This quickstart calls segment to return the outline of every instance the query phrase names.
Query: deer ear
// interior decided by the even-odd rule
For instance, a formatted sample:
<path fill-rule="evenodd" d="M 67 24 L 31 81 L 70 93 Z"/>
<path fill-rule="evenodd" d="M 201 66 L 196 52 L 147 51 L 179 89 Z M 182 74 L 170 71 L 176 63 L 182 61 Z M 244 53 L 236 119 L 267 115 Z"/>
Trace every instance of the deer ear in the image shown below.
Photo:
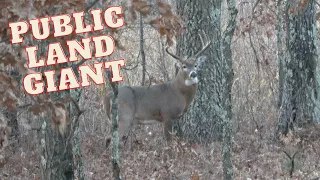
<path fill-rule="evenodd" d="M 204 55 L 197 58 L 197 64 L 200 65 L 207 60 L 207 56 Z"/>
<path fill-rule="evenodd" d="M 12 129 L 12 128 L 8 126 L 7 126 L 5 130 L 5 133 L 9 135 L 10 133 L 11 135 Z"/>

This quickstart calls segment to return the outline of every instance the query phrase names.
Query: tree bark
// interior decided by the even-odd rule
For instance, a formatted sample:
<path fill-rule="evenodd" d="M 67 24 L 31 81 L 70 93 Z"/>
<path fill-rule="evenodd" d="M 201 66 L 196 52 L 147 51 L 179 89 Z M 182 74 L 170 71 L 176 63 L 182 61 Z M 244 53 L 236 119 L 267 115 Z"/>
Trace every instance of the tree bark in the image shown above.
<path fill-rule="evenodd" d="M 279 73 L 280 78 L 283 78 L 280 85 L 281 103 L 279 121 L 277 129 L 277 132 L 281 134 L 287 134 L 290 129 L 293 130 L 294 124 L 301 126 L 317 121 L 318 117 L 315 113 L 316 107 L 315 105 L 318 101 L 318 85 L 317 62 L 316 58 L 317 54 L 315 44 L 315 40 L 317 36 L 315 24 L 315 1 L 308 1 L 300 3 L 294 3 L 291 1 L 286 1 L 286 57 L 283 61 Z"/>
<path fill-rule="evenodd" d="M 222 54 L 227 50 L 222 48 L 227 45 L 222 42 L 223 38 L 232 38 L 232 34 L 222 34 L 221 23 L 221 6 L 222 0 L 210 1 L 206 0 L 196 1 L 179 0 L 181 1 L 177 1 L 177 9 L 179 14 L 182 18 L 187 19 L 187 31 L 177 40 L 177 54 L 181 57 L 190 56 L 200 50 L 201 46 L 201 42 L 198 35 L 203 29 L 212 41 L 212 45 L 204 54 L 208 56 L 208 60 L 201 66 L 199 88 L 194 101 L 190 108 L 183 118 L 178 121 L 178 127 L 175 128 L 181 136 L 192 141 L 207 143 L 205 142 L 211 142 L 217 138 L 222 139 L 222 134 L 223 130 L 222 126 L 223 118 L 218 117 L 227 109 L 225 101 L 230 99 L 231 88 L 225 84 L 232 83 L 233 70 L 232 72 L 232 58 L 226 60 L 228 57 Z M 227 26 L 230 30 L 234 30 L 235 24 Z M 234 23 L 236 22 L 231 18 L 236 18 L 236 12 L 234 16 L 230 17 Z"/>
<path fill-rule="evenodd" d="M 112 82 L 111 80 L 112 76 L 110 72 L 111 71 L 107 71 L 107 75 L 113 91 L 114 95 L 114 96 L 112 100 L 111 112 L 112 126 L 112 160 L 113 174 L 113 178 L 116 180 L 120 180 L 122 179 L 120 173 L 120 164 L 119 145 L 120 143 L 118 131 L 118 82 Z"/>
<path fill-rule="evenodd" d="M 6 108 L 2 109 L 1 107 L 1 110 L 7 119 L 8 120 L 7 124 L 10 128 L 11 127 L 10 139 L 13 139 L 10 141 L 14 143 L 11 143 L 12 149 L 14 152 L 16 148 L 15 148 L 19 141 L 20 131 L 19 133 L 18 115 L 17 109 L 9 110 L 11 109 Z M 16 68 L 13 68 L 9 70 L 8 74 L 14 78 L 18 83 L 19 84 L 21 84 L 21 76 Z"/>
<path fill-rule="evenodd" d="M 49 114 L 45 117 L 39 118 L 42 124 L 39 136 L 40 138 L 40 146 L 41 152 L 40 159 L 41 179 L 46 180 L 57 180 L 55 179 L 64 180 L 70 180 L 74 179 L 74 171 L 73 154 L 71 142 L 69 137 L 72 133 L 70 130 L 70 126 L 67 127 L 64 136 L 63 136 L 57 131 L 53 129 L 50 123 L 51 119 L 51 115 Z M 64 92 L 51 93 L 51 98 L 57 99 L 61 99 L 65 97 L 70 97 L 70 91 L 62 91 Z M 39 49 L 38 52 L 38 56 L 43 52 L 47 51 L 46 47 L 49 42 L 47 41 L 43 41 L 38 44 Z M 73 114 L 69 111 L 69 115 Z M 69 116 L 70 119 L 74 119 L 73 118 Z M 64 66 L 68 66 L 66 63 Z"/>
<path fill-rule="evenodd" d="M 236 19 L 238 11 L 236 10 L 235 0 L 227 0 L 228 10 L 229 14 L 229 18 L 226 30 L 222 38 L 222 61 L 224 65 L 223 68 L 224 74 L 226 78 L 226 81 L 222 81 L 222 86 L 226 87 L 222 92 L 224 101 L 221 102 L 224 112 L 220 117 L 222 121 L 223 126 L 223 148 L 222 152 L 223 160 L 223 165 L 224 179 L 229 180 L 233 179 L 232 156 L 232 151 L 233 123 L 232 108 L 231 95 L 233 80 L 232 57 L 231 45 L 231 41 L 233 36 L 236 25 Z"/>
<path fill-rule="evenodd" d="M 77 169 L 77 173 L 78 179 L 84 179 L 83 166 L 82 158 L 80 149 L 81 145 L 80 141 L 79 122 L 79 117 L 82 113 L 80 110 L 78 105 L 82 90 L 83 89 L 75 89 L 77 90 L 66 91 L 54 94 L 60 99 L 62 99 L 65 97 L 69 97 L 73 98 L 73 102 L 72 102 L 67 105 L 67 109 L 69 112 L 69 117 L 72 121 L 71 125 L 68 126 L 64 135 L 61 135 L 58 131 L 54 130 L 50 124 L 50 119 L 44 117 L 41 129 L 40 139 L 41 151 L 41 161 L 40 165 L 41 169 L 41 179 L 52 180 L 60 179 L 63 180 L 70 180 L 74 179 L 74 170 Z M 76 169 L 74 163 L 76 161 Z"/>
<path fill-rule="evenodd" d="M 283 49 L 284 43 L 283 45 L 284 33 L 283 26 L 284 28 L 283 19 L 283 0 L 279 0 L 277 4 L 277 26 L 277 46 L 278 50 L 277 57 L 279 65 L 279 92 L 278 101 L 278 105 L 279 109 L 281 107 L 282 97 L 282 91 L 284 83 L 283 84 L 284 78 L 284 68 L 283 66 L 284 60 L 286 57 L 284 52 Z"/>
<path fill-rule="evenodd" d="M 46 180 L 57 180 L 55 179 L 64 180 L 69 180 L 73 179 L 74 172 L 73 169 L 73 159 L 72 148 L 70 143 L 66 143 L 66 137 L 61 136 L 59 133 L 53 130 L 47 120 L 43 120 L 41 131 L 42 135 L 41 142 L 41 179 Z"/>
<path fill-rule="evenodd" d="M 72 119 L 74 132 L 73 133 L 73 140 L 72 144 L 73 148 L 73 157 L 75 165 L 74 166 L 77 173 L 76 173 L 79 180 L 83 180 L 85 179 L 84 174 L 84 167 L 82 155 L 81 146 L 81 140 L 82 138 L 79 123 L 80 122 L 79 119 L 80 114 L 78 113 L 81 113 L 79 108 L 80 105 L 79 104 L 77 105 L 79 107 L 75 107 L 76 105 L 72 104 L 69 110 L 73 114 L 70 116 L 74 119 Z M 70 90 L 71 99 L 72 98 L 76 104 L 80 102 L 80 98 L 83 91 L 83 89 L 79 88 L 80 89 Z"/>
<path fill-rule="evenodd" d="M 200 68 L 199 76 L 200 80 L 197 93 L 194 101 L 185 115 L 176 122 L 174 127 L 177 132 L 177 135 L 194 142 L 210 142 L 216 138 L 222 132 L 221 123 L 217 117 L 217 112 L 216 108 L 219 103 L 219 93 L 221 89 L 215 80 L 218 74 L 217 69 L 217 65 L 220 60 L 217 55 L 220 48 L 220 42 L 218 40 L 220 36 L 220 29 L 218 32 L 216 28 L 220 28 L 220 9 L 218 9 L 221 5 L 221 1 L 215 1 L 201 0 L 197 1 L 185 0 L 179 0 L 177 3 L 177 9 L 178 13 L 186 22 L 186 31 L 177 41 L 177 55 L 181 57 L 191 56 L 201 49 L 201 42 L 198 35 L 203 29 L 212 41 L 212 46 L 202 54 L 209 56 L 207 60 Z"/>
<path fill-rule="evenodd" d="M 175 129 L 178 135 L 193 142 L 209 143 L 217 139 L 223 139 L 223 147 L 222 151 L 223 161 L 224 179 L 233 179 L 232 162 L 232 139 L 233 133 L 232 129 L 233 125 L 231 94 L 233 79 L 232 59 L 231 42 L 236 25 L 237 12 L 234 0 L 227 0 L 228 10 L 229 16 L 226 29 L 222 29 L 221 12 L 222 0 L 209 1 L 205 0 L 193 1 L 189 0 L 181 0 L 177 2 L 177 8 L 180 16 L 187 19 L 187 29 L 185 34 L 178 40 L 177 49 L 177 53 L 180 57 L 191 56 L 201 49 L 201 42 L 198 38 L 198 35 L 202 29 L 206 32 L 213 42 L 210 49 L 205 52 L 209 59 L 201 67 L 199 87 L 195 99 L 187 113 L 180 119 L 176 122 Z"/>
<path fill-rule="evenodd" d="M 142 63 L 142 80 L 141 84 L 142 86 L 145 85 L 145 81 L 146 69 L 146 61 L 144 47 L 144 33 L 143 18 L 141 14 L 140 15 L 140 51 Z"/>

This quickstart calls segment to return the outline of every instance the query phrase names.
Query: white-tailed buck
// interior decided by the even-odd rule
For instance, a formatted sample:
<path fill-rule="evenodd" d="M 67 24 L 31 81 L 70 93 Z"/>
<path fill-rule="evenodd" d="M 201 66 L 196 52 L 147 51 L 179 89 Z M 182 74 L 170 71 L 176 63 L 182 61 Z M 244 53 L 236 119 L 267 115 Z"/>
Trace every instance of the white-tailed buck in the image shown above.
<path fill-rule="evenodd" d="M 208 37 L 203 33 L 204 37 L 200 37 L 203 47 L 197 54 L 189 58 L 183 59 L 169 52 L 168 47 L 166 48 L 166 52 L 178 61 L 179 65 L 179 70 L 174 79 L 165 83 L 148 86 L 124 86 L 119 88 L 118 97 L 119 137 L 121 140 L 128 132 L 133 124 L 152 124 L 156 122 L 161 122 L 164 126 L 164 133 L 167 141 L 171 141 L 172 121 L 179 118 L 181 116 L 187 111 L 195 96 L 197 89 L 199 65 L 206 60 L 206 56 L 200 56 L 210 45 L 212 41 L 208 41 Z M 111 101 L 114 95 L 112 91 L 108 93 L 104 100 L 104 106 L 107 112 L 108 119 L 110 118 Z M 107 138 L 107 147 L 111 141 L 111 138 Z"/>

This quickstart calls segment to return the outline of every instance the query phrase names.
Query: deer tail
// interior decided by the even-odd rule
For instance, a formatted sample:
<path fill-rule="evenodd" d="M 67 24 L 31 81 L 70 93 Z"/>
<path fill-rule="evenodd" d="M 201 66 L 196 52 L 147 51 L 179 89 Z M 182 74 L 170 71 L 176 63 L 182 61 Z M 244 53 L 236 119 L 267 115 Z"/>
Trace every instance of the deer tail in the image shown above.
<path fill-rule="evenodd" d="M 105 107 L 107 117 L 110 119 L 111 115 L 111 99 L 113 98 L 114 94 L 114 93 L 110 91 L 111 92 L 108 92 L 104 99 L 104 109 Z"/>

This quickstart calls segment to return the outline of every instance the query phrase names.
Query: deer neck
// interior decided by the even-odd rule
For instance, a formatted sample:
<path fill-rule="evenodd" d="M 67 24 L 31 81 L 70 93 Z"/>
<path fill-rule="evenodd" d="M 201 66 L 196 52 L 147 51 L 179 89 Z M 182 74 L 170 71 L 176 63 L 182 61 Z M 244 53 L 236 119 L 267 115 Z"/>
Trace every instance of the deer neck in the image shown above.
<path fill-rule="evenodd" d="M 171 85 L 173 88 L 178 94 L 183 96 L 188 106 L 190 104 L 193 99 L 195 95 L 197 90 L 197 86 L 198 86 L 196 83 L 188 86 L 186 85 L 185 80 L 187 80 L 187 75 L 186 77 L 183 73 L 179 72 L 175 78 L 175 79 L 172 80 Z"/>

